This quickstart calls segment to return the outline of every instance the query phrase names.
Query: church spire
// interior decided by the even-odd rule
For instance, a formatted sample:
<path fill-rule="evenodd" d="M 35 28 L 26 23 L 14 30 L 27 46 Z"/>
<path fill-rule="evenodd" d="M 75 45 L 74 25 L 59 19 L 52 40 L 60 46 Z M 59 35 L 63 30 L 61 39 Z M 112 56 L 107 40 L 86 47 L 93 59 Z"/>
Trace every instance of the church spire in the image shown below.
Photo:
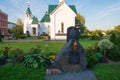
<path fill-rule="evenodd" d="M 32 14 L 30 9 L 30 5 L 28 5 L 26 12 L 26 14 Z"/>
<path fill-rule="evenodd" d="M 27 3 L 26 15 L 27 14 L 32 14 L 30 8 L 30 0 L 28 0 Z"/>
<path fill-rule="evenodd" d="M 62 0 L 59 0 L 59 4 L 60 4 L 66 1 Z"/>
<path fill-rule="evenodd" d="M 59 2 L 63 2 L 65 0 L 59 0 Z"/>

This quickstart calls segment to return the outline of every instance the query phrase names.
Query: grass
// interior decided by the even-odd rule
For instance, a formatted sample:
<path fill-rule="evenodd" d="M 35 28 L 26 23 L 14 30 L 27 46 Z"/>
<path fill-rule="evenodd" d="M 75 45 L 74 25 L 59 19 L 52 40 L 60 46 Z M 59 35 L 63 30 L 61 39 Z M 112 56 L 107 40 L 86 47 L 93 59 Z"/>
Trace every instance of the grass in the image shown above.
<path fill-rule="evenodd" d="M 120 64 L 99 64 L 101 65 L 96 65 L 93 71 L 94 71 L 98 80 L 120 80 Z"/>
<path fill-rule="evenodd" d="M 21 65 L 11 66 L 13 65 L 3 65 L 5 66 L 0 66 L 0 80 L 43 80 L 44 74 L 45 76 L 45 69 L 47 69 L 43 67 L 38 69 L 33 69 L 27 68 Z"/>
<path fill-rule="evenodd" d="M 43 80 L 45 72 L 45 69 L 47 69 L 43 67 L 39 69 L 33 69 L 27 68 L 21 65 L 11 66 L 13 65 L 3 65 L 5 66 L 0 66 L 0 80 Z M 120 64 L 99 64 L 98 66 L 97 64 L 93 70 L 97 78 L 97 80 L 120 80 L 120 75 L 119 77 L 120 73 Z"/>
<path fill-rule="evenodd" d="M 44 75 L 45 73 L 45 69 L 47 68 L 42 67 L 44 68 L 37 69 L 33 69 L 27 68 L 21 65 L 11 66 L 13 65 L 3 65 L 5 66 L 0 66 L 0 80 L 43 80 Z M 21 49 L 25 52 L 27 53 L 31 48 L 37 46 L 35 45 L 39 45 L 44 49 L 45 49 L 45 45 L 48 44 L 49 51 L 51 51 L 57 53 L 64 47 L 65 43 L 65 41 L 61 41 L 57 42 L 59 41 L 55 41 L 53 42 L 18 42 L 4 43 L 0 43 L 0 48 L 1 50 L 3 46 L 8 46 L 12 47 L 12 49 L 20 48 Z M 84 48 L 87 48 L 89 46 L 94 46 L 97 42 L 97 40 L 81 39 L 80 38 L 80 43 L 82 44 Z"/>
<path fill-rule="evenodd" d="M 59 41 L 55 41 L 53 42 L 14 42 L 4 43 L 0 43 L 0 48 L 1 50 L 3 46 L 8 46 L 12 47 L 12 49 L 20 48 L 21 49 L 25 52 L 27 53 L 32 47 L 36 47 L 36 45 L 40 45 L 43 49 L 45 49 L 45 45 L 48 44 L 48 46 L 49 50 L 50 50 L 55 53 L 59 52 L 64 46 L 65 45 L 65 41 L 61 41 L 57 42 Z M 89 46 L 94 46 L 97 42 L 97 40 L 84 39 L 80 39 L 81 46 L 82 44 L 84 48 L 87 48 Z"/>

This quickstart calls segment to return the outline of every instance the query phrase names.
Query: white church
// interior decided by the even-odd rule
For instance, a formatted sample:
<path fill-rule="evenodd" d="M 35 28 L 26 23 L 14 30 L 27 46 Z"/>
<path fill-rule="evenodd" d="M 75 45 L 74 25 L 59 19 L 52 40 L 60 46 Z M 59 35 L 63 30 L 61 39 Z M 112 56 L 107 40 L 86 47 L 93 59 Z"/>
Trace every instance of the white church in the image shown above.
<path fill-rule="evenodd" d="M 59 1 L 58 5 L 49 5 L 48 10 L 43 17 L 40 22 L 38 21 L 37 17 L 33 16 L 31 11 L 29 7 L 27 8 L 26 13 L 24 19 L 24 34 L 30 33 L 30 35 L 35 36 L 36 36 L 40 35 L 44 33 L 48 34 L 48 35 L 50 38 L 50 40 L 65 40 L 66 38 L 67 32 L 67 28 L 71 26 L 75 26 L 75 19 L 77 12 L 76 7 L 73 5 L 69 5 L 63 0 L 59 0 Z"/>

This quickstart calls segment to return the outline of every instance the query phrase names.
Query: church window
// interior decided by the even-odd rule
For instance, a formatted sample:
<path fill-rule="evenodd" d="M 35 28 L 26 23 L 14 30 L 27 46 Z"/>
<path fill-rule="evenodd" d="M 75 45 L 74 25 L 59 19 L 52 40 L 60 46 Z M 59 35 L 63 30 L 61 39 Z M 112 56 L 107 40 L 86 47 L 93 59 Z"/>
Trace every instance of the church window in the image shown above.
<path fill-rule="evenodd" d="M 64 23 L 62 21 L 61 26 L 61 32 L 64 33 Z"/>

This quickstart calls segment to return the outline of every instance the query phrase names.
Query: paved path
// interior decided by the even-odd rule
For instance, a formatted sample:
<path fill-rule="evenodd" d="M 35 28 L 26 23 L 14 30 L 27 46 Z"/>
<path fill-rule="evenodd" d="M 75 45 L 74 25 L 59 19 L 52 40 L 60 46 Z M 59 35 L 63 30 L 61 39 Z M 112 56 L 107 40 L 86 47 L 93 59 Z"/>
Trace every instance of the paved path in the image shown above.
<path fill-rule="evenodd" d="M 43 42 L 45 40 L 3 40 L 3 42 Z"/>
<path fill-rule="evenodd" d="M 59 75 L 51 75 L 45 76 L 45 80 L 97 80 L 93 72 L 89 70 L 87 70 L 82 72 L 76 73 L 77 72 L 72 73 L 68 72 L 69 73 L 63 73 Z"/>
<path fill-rule="evenodd" d="M 54 42 L 54 41 L 58 42 L 61 41 L 59 42 L 63 41 L 64 42 L 66 40 L 48 40 L 45 39 L 41 40 L 4 40 L 1 42 Z"/>

